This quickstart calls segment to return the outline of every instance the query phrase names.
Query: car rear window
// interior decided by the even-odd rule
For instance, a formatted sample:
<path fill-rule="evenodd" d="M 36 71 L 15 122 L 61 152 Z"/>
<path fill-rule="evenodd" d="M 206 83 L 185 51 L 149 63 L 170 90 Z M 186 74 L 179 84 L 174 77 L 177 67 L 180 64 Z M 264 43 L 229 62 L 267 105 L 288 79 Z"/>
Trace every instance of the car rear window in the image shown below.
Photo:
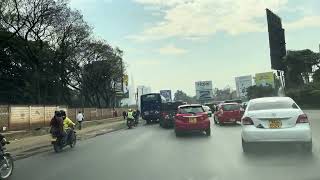
<path fill-rule="evenodd" d="M 222 107 L 224 111 L 227 111 L 240 110 L 240 105 L 236 104 L 225 104 L 227 105 L 223 105 Z"/>
<path fill-rule="evenodd" d="M 203 106 L 188 106 L 184 107 L 180 107 L 180 113 L 183 114 L 194 114 L 202 112 L 205 112 L 203 108 L 201 107 Z"/>
<path fill-rule="evenodd" d="M 298 109 L 298 107 L 296 103 L 287 101 L 276 101 L 272 102 L 265 102 L 250 104 L 250 106 L 248 108 L 249 111 L 263 110 L 278 109 Z"/>
<path fill-rule="evenodd" d="M 183 104 L 179 103 L 176 103 L 172 102 L 174 103 L 168 102 L 170 103 L 163 103 L 162 106 L 162 110 L 165 111 L 177 111 L 178 107 L 179 106 Z"/>
<path fill-rule="evenodd" d="M 203 106 L 203 109 L 207 112 L 211 110 L 209 107 L 205 106 Z"/>

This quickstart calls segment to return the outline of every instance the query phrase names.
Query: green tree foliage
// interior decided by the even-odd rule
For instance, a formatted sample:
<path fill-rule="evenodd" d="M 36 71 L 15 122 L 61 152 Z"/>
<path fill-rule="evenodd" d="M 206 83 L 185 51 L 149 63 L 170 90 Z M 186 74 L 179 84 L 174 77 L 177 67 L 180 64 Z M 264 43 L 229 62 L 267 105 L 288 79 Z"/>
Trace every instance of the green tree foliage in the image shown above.
<path fill-rule="evenodd" d="M 314 82 L 320 83 L 320 69 L 317 69 L 314 73 L 312 77 L 312 78 Z"/>
<path fill-rule="evenodd" d="M 230 88 L 220 89 L 216 88 L 214 91 L 214 100 L 219 101 L 229 100 L 236 99 L 237 93 L 236 95 L 236 91 L 235 91 Z"/>
<path fill-rule="evenodd" d="M 291 89 L 286 90 L 286 95 L 294 99 L 300 106 L 311 107 L 320 107 L 320 82 L 315 82 L 307 85 L 303 86 L 299 88 Z"/>
<path fill-rule="evenodd" d="M 177 90 L 174 95 L 174 101 L 181 101 L 186 102 L 190 104 L 198 103 L 198 102 L 196 98 L 197 97 L 192 97 L 187 95 L 186 93 L 181 90 Z"/>
<path fill-rule="evenodd" d="M 95 106 L 103 106 L 96 100 L 86 104 L 82 97 L 89 97 L 92 90 L 83 89 L 88 88 L 87 79 L 89 78 L 96 83 L 95 86 L 98 91 L 104 87 L 109 94 L 95 94 L 101 99 L 106 96 L 110 99 L 112 88 L 100 82 L 106 82 L 109 84 L 121 81 L 122 76 L 125 71 L 122 62 L 122 56 L 123 52 L 117 48 L 112 48 L 110 45 L 103 41 L 93 39 L 91 28 L 83 19 L 82 15 L 79 11 L 70 9 L 66 0 L 8 0 L 0 2 L 0 82 L 2 85 L 0 88 L 0 102 L 4 103 L 61 104 L 73 105 L 81 103 L 82 105 Z M 102 74 L 95 73 L 91 78 L 89 72 L 84 74 L 84 67 L 89 66 L 94 61 L 104 61 L 104 66 L 100 67 L 99 72 L 104 71 L 108 73 Z M 112 103 L 104 103 L 104 106 L 108 106 Z M 93 72 L 97 69 L 89 69 Z"/>
<path fill-rule="evenodd" d="M 251 99 L 263 97 L 267 97 L 276 96 L 277 94 L 275 89 L 271 86 L 258 86 L 254 85 L 256 86 L 252 86 L 247 89 L 247 95 L 248 99 Z"/>
<path fill-rule="evenodd" d="M 286 81 L 286 87 L 289 88 L 296 88 L 305 84 L 305 83 L 309 83 L 310 79 L 309 78 L 312 72 L 312 67 L 315 66 L 319 66 L 320 61 L 320 57 L 319 53 L 316 53 L 308 49 L 304 50 L 292 51 L 289 51 L 283 61 L 286 67 L 285 77 Z"/>
<path fill-rule="evenodd" d="M 286 86 L 286 95 L 291 97 L 301 105 L 303 106 L 320 107 L 320 74 L 320 54 L 307 49 L 306 50 L 294 51 L 289 51 L 283 61 L 287 67 L 285 72 Z"/>

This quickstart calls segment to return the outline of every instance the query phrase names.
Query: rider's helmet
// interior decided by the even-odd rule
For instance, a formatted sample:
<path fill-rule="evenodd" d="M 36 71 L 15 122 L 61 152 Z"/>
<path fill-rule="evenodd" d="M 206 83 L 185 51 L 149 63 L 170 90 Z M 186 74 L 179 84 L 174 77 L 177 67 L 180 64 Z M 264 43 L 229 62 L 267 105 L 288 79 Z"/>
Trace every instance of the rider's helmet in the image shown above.
<path fill-rule="evenodd" d="M 57 117 L 61 117 L 62 115 L 60 111 L 55 111 L 55 116 Z"/>
<path fill-rule="evenodd" d="M 132 109 L 130 109 L 127 111 L 132 112 Z"/>
<path fill-rule="evenodd" d="M 63 118 L 64 120 L 66 116 L 66 112 L 64 110 L 60 110 L 61 115 Z"/>

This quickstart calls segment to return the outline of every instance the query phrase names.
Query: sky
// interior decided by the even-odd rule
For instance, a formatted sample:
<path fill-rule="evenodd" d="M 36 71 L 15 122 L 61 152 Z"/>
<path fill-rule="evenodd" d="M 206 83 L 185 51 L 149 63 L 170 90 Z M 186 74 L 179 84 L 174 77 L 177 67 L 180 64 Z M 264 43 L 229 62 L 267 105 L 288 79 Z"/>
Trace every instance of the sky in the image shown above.
<path fill-rule="evenodd" d="M 143 85 L 150 86 L 154 92 L 164 89 L 169 89 L 173 91 L 182 90 L 190 95 L 195 95 L 195 82 L 202 80 L 212 80 L 214 88 L 223 88 L 229 86 L 235 89 L 235 76 L 254 75 L 255 73 L 271 71 L 268 36 L 265 9 L 268 8 L 281 17 L 283 26 L 286 32 L 286 45 L 288 50 L 310 49 L 319 52 L 320 34 L 320 0 L 314 0 L 70 0 L 70 7 L 81 11 L 85 19 L 93 28 L 95 38 L 102 38 L 113 46 L 117 46 L 124 51 L 124 59 L 129 77 L 134 79 L 134 85 Z"/>

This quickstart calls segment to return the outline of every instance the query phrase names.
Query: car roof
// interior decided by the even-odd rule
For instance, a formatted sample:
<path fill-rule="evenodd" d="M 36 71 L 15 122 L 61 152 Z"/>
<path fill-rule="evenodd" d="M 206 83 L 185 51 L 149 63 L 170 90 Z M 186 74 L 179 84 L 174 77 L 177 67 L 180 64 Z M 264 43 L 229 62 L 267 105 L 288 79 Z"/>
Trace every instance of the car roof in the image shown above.
<path fill-rule="evenodd" d="M 239 105 L 239 103 L 234 102 L 232 103 L 222 103 L 218 105 Z"/>
<path fill-rule="evenodd" d="M 289 97 L 262 97 L 264 98 L 259 98 L 253 99 L 248 102 L 253 103 L 261 103 L 271 101 L 283 101 L 294 102 L 293 99 L 292 99 Z"/>
<path fill-rule="evenodd" d="M 180 105 L 178 108 L 188 107 L 193 106 L 198 106 L 202 107 L 202 105 L 198 104 L 187 104 L 185 105 Z"/>

